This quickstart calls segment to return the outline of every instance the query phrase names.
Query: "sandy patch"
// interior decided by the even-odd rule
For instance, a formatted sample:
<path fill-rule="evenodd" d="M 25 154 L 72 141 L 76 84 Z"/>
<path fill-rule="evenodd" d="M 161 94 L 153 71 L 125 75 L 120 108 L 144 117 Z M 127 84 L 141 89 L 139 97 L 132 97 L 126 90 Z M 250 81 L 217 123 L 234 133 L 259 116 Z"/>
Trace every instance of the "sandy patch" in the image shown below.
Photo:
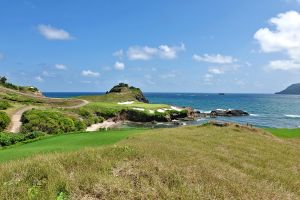
<path fill-rule="evenodd" d="M 118 102 L 119 105 L 126 105 L 133 104 L 135 102 L 133 101 L 127 101 L 125 102 Z"/>
<path fill-rule="evenodd" d="M 105 121 L 101 123 L 94 124 L 88 127 L 87 127 L 86 131 L 89 132 L 98 131 L 100 129 L 105 129 L 107 130 L 108 128 L 112 128 L 118 125 L 119 124 L 121 123 L 119 122 L 115 122 L 111 120 L 106 120 L 108 121 Z"/>
<path fill-rule="evenodd" d="M 184 109 L 178 108 L 180 107 L 171 106 L 171 108 L 172 110 L 179 111 L 179 112 L 183 110 Z"/>
<path fill-rule="evenodd" d="M 146 110 L 143 108 L 133 108 L 133 110 L 144 111 Z"/>

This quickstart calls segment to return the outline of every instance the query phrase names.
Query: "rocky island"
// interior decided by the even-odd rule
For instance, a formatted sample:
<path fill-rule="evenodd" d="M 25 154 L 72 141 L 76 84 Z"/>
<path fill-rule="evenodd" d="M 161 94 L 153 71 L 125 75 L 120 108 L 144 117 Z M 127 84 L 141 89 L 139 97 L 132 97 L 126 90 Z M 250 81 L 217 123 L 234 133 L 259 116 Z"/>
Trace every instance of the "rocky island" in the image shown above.
<path fill-rule="evenodd" d="M 300 95 L 300 83 L 295 83 L 297 84 L 293 84 L 288 87 L 284 90 L 280 92 L 274 93 L 277 94 L 285 94 L 296 95 Z"/>

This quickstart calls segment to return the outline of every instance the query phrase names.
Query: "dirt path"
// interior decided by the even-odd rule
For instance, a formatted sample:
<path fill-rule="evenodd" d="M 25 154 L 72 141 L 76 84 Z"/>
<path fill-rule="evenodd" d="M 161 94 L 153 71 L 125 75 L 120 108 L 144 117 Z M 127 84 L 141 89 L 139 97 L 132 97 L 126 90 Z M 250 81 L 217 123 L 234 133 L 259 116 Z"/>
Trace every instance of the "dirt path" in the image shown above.
<path fill-rule="evenodd" d="M 35 107 L 33 106 L 26 106 L 19 109 L 13 114 L 11 118 L 11 122 L 8 128 L 7 127 L 7 131 L 13 133 L 17 133 L 19 132 L 22 125 L 21 118 L 24 112 L 25 112 Z M 63 108 L 70 109 L 79 108 L 88 104 L 89 102 L 85 100 L 80 100 L 83 102 L 79 104 L 78 105 L 66 107 L 61 107 Z"/>
<path fill-rule="evenodd" d="M 24 112 L 25 112 L 32 109 L 34 107 L 32 106 L 25 106 L 27 107 L 23 107 L 15 112 L 12 116 L 11 118 L 11 122 L 9 126 L 7 131 L 10 132 L 14 133 L 18 133 L 20 130 L 22 124 L 21 119 L 22 116 Z"/>
<path fill-rule="evenodd" d="M 86 131 L 89 132 L 98 131 L 100 129 L 105 129 L 107 130 L 108 128 L 112 128 L 120 124 L 122 122 L 115 122 L 111 120 L 107 120 L 101 123 L 94 124 L 88 127 L 87 127 Z"/>
<path fill-rule="evenodd" d="M 74 106 L 62 107 L 60 108 L 70 109 L 79 108 L 84 106 L 90 103 L 89 102 L 89 101 L 81 99 L 77 99 L 83 102 L 79 104 Z"/>

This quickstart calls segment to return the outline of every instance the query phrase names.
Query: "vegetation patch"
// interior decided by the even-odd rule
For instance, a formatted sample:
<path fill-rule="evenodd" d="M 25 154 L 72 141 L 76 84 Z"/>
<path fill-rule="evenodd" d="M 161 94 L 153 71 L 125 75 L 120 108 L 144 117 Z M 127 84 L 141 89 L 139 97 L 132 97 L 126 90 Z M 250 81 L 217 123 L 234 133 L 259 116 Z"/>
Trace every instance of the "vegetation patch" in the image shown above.
<path fill-rule="evenodd" d="M 4 133 L 0 133 L 0 147 L 4 147 L 16 144 L 20 142 L 24 142 L 45 136 L 45 134 L 41 132 L 33 132 L 25 134 L 18 133 L 20 134 Z"/>
<path fill-rule="evenodd" d="M 39 131 L 49 134 L 55 134 L 69 132 L 85 130 L 86 126 L 83 122 L 73 117 L 68 116 L 58 111 L 52 110 L 44 110 L 32 109 L 34 110 L 27 111 L 24 113 L 21 120 L 23 124 L 21 130 L 21 131 L 26 133 L 30 132 Z"/>
<path fill-rule="evenodd" d="M 5 112 L 1 111 L 0 112 L 0 131 L 2 131 L 8 126 L 10 122 L 10 118 L 9 117 Z"/>
<path fill-rule="evenodd" d="M 0 110 L 5 110 L 13 106 L 7 101 L 1 100 L 0 101 Z"/>

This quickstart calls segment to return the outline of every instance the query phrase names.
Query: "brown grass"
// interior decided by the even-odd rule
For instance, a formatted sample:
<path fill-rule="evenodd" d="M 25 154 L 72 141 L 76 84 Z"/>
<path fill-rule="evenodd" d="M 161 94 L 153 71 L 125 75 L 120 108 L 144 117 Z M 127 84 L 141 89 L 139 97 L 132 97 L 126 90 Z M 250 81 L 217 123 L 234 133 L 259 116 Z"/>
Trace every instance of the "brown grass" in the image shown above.
<path fill-rule="evenodd" d="M 54 199 L 59 196 L 67 196 L 71 199 L 300 199 L 300 150 L 299 143 L 292 140 L 279 139 L 261 130 L 233 126 L 225 127 L 205 126 L 201 127 L 185 127 L 173 129 L 162 129 L 150 131 L 144 134 L 126 139 L 117 145 L 103 148 L 87 149 L 78 152 L 55 154 L 45 156 L 41 155 L 0 165 L 0 199 L 28 199 L 29 197 L 37 199 Z"/>

